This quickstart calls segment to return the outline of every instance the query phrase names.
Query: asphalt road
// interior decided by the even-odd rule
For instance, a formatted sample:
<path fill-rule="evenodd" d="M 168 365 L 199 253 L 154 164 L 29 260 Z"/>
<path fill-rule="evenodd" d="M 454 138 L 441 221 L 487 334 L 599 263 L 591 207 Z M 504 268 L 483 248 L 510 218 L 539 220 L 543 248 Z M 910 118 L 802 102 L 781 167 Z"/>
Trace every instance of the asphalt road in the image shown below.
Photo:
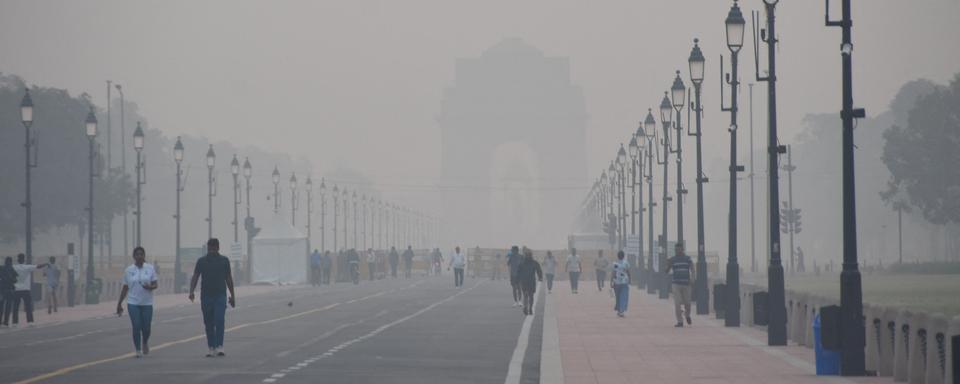
<path fill-rule="evenodd" d="M 52 325 L 0 335 L 0 382 L 100 383 L 323 383 L 505 383 L 512 358 L 519 373 L 519 383 L 538 383 L 543 300 L 539 300 L 537 315 L 530 321 L 526 350 L 516 353 L 525 317 L 518 308 L 511 307 L 510 289 L 507 282 L 467 278 L 463 288 L 454 289 L 451 274 L 440 277 L 363 282 L 359 285 L 342 284 L 319 288 L 307 287 L 238 298 L 238 308 L 227 310 L 226 357 L 207 358 L 199 304 L 185 304 L 155 311 L 150 355 L 140 359 L 133 358 L 129 318 L 108 317 Z"/>

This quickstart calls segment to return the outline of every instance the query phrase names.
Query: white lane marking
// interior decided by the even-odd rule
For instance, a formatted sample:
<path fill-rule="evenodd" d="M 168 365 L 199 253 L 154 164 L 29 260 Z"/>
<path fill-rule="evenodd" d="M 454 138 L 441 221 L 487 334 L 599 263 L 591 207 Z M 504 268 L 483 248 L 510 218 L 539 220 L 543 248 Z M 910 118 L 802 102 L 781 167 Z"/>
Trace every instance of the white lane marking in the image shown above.
<path fill-rule="evenodd" d="M 559 337 L 557 317 L 556 296 L 548 295 L 545 298 L 544 316 L 541 357 L 540 376 L 540 381 L 544 383 L 549 383 L 564 384 L 564 380 L 561 355 L 559 345 Z"/>
<path fill-rule="evenodd" d="M 534 316 L 526 316 L 522 326 L 521 332 L 518 338 L 517 344 L 512 356 L 505 381 L 505 384 L 512 384 L 519 383 L 521 378 L 523 361 L 528 345 L 530 329 Z M 536 308 L 539 293 L 534 295 L 533 308 Z M 537 284 L 537 292 L 541 291 L 539 281 Z"/>
<path fill-rule="evenodd" d="M 434 303 L 414 313 L 379 327 L 368 333 L 345 342 L 331 348 L 327 351 L 304 360 L 296 365 L 305 368 L 314 362 L 334 356 L 337 352 L 357 343 L 373 337 L 381 333 L 390 328 L 405 322 L 416 317 L 463 294 L 479 286 L 483 282 L 477 282 L 471 287 L 465 290 L 461 290 L 455 294 Z M 277 374 L 272 374 L 271 378 L 278 379 L 282 377 L 276 377 Z M 398 290 L 405 289 L 420 284 L 418 283 Z M 268 383 L 269 378 L 262 381 Z M 269 382 L 275 382 L 275 380 Z"/>

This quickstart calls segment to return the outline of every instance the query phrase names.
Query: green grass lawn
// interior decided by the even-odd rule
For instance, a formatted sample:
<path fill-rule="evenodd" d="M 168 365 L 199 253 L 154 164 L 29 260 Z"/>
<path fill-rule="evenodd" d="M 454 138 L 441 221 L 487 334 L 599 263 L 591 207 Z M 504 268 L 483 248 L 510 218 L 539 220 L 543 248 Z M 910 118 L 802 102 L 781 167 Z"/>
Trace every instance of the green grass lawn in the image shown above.
<path fill-rule="evenodd" d="M 938 312 L 951 316 L 960 315 L 960 275 L 870 274 L 862 275 L 864 302 L 869 304 L 911 309 L 933 313 Z M 838 299 L 840 294 L 840 282 L 838 274 L 821 274 L 821 276 L 806 275 L 786 276 L 786 290 L 802 292 Z M 766 286 L 766 277 L 759 276 L 745 276 L 744 283 Z"/>

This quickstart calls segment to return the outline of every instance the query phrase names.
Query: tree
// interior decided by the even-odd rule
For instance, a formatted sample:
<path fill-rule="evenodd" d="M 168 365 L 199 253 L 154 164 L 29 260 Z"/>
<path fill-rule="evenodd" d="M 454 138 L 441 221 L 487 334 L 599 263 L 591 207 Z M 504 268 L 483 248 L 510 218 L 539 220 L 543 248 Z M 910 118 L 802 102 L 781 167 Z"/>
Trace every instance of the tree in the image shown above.
<path fill-rule="evenodd" d="M 915 106 L 910 111 L 905 126 L 894 125 L 883 134 L 885 142 L 882 159 L 892 175 L 887 190 L 880 195 L 895 209 L 903 209 L 906 202 L 920 211 L 925 219 L 935 224 L 960 223 L 960 166 L 960 154 L 957 150 L 960 145 L 960 74 L 946 87 L 937 87 L 928 94 L 917 98 Z"/>

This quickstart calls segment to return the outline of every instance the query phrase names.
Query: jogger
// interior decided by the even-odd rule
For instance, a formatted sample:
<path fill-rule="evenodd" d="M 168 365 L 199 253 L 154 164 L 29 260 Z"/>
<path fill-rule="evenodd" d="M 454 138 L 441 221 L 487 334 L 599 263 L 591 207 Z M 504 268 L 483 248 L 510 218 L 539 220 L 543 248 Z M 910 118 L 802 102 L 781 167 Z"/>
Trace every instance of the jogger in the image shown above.
<path fill-rule="evenodd" d="M 582 265 L 580 257 L 576 253 L 576 249 L 571 247 L 571 253 L 567 258 L 565 266 L 565 270 L 569 273 L 570 283 L 571 289 L 574 294 L 578 293 L 578 285 L 580 274 L 582 269 Z"/>

